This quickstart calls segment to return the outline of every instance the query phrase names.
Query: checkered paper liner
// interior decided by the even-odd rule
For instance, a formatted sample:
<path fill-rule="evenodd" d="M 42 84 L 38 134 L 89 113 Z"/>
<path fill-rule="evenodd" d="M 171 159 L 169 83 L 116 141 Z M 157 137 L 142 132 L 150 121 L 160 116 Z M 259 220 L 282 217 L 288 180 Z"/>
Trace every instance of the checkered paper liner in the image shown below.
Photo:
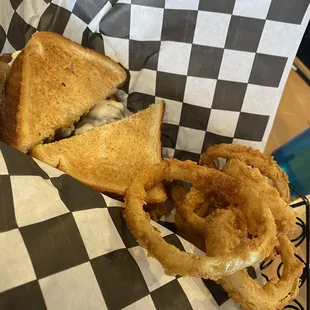
<path fill-rule="evenodd" d="M 68 0 L 2 0 L 0 4 L 0 53 L 22 49 L 35 31 L 54 31 L 107 55 L 129 69 L 130 77 L 123 88 L 129 96 L 124 100 L 128 108 L 134 112 L 162 99 L 167 102 L 163 128 L 162 141 L 165 156 L 196 160 L 209 145 L 222 142 L 247 144 L 262 150 L 269 135 L 280 97 L 310 13 L 308 0 L 141 0 L 100 1 Z M 147 258 L 128 232 L 122 220 L 120 204 L 83 186 L 69 177 L 45 165 L 43 171 L 35 162 L 1 144 L 4 160 L 0 161 L 0 216 L 0 253 L 7 253 L 0 260 L 1 269 L 7 272 L 0 279 L 0 309 L 15 308 L 104 308 L 117 309 L 125 307 L 150 309 L 154 308 L 235 309 L 236 307 L 221 288 L 210 281 L 165 276 L 156 261 Z M 167 241 L 187 250 L 192 249 L 182 238 L 162 228 Z M 305 300 L 300 300 L 294 309 L 306 309 Z M 306 283 L 302 283 L 302 296 L 306 296 Z M 277 262 L 263 270 L 265 276 Z M 304 239 L 301 245 L 302 253 L 306 253 Z"/>
<path fill-rule="evenodd" d="M 145 108 L 151 103 L 164 99 L 167 103 L 162 138 L 165 156 L 196 160 L 209 145 L 222 142 L 248 144 L 262 150 L 267 141 L 278 105 L 287 77 L 310 15 L 309 0 L 108 0 L 1 0 L 0 8 L 0 51 L 7 52 L 22 49 L 35 31 L 54 31 L 107 55 L 129 69 L 130 76 L 124 88 L 129 94 L 127 104 L 130 110 L 135 111 Z"/>
<path fill-rule="evenodd" d="M 145 250 L 140 247 L 127 228 L 122 217 L 122 204 L 86 186 L 57 170 L 27 156 L 0 142 L 0 280 L 0 309 L 80 309 L 204 309 L 218 309 L 218 305 L 227 301 L 227 295 L 210 281 L 204 282 L 198 278 L 166 276 L 158 261 L 147 256 Z M 203 253 L 192 245 L 163 226 L 151 223 L 160 230 L 165 240 L 182 250 L 199 254 Z M 215 289 L 214 296 L 209 292 Z"/>
<path fill-rule="evenodd" d="M 192 277 L 166 276 L 158 261 L 147 256 L 145 250 L 140 247 L 127 228 L 122 217 L 123 204 L 84 185 L 58 170 L 34 159 L 0 142 L 0 309 L 93 309 L 238 309 L 237 305 L 230 299 L 225 291 L 213 281 Z M 174 226 L 168 218 L 159 223 L 152 222 L 153 226 L 157 227 L 166 241 L 182 250 L 203 255 L 201 251 L 173 232 Z M 297 225 L 302 229 L 296 233 L 295 244 L 303 247 L 298 256 L 305 262 L 306 237 L 304 220 L 299 217 Z M 306 309 L 306 268 L 301 283 L 301 295 L 291 305 L 299 305 L 298 309 Z M 280 261 L 261 265 L 264 278 L 282 274 L 274 272 L 273 268 L 281 267 Z M 252 267 L 248 273 L 256 279 L 256 274 Z"/>

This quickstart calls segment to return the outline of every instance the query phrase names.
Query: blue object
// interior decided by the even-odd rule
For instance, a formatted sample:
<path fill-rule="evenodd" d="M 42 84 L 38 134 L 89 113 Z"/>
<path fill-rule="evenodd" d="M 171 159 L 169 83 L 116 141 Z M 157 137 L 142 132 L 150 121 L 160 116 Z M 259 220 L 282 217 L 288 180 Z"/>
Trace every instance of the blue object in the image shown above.
<path fill-rule="evenodd" d="M 303 194 L 306 195 L 310 193 L 310 127 L 292 139 L 276 150 L 272 154 L 276 162 L 277 162 L 284 172 L 286 172 L 289 178 L 290 183 L 298 190 Z M 295 196 L 294 192 L 290 193 Z"/>

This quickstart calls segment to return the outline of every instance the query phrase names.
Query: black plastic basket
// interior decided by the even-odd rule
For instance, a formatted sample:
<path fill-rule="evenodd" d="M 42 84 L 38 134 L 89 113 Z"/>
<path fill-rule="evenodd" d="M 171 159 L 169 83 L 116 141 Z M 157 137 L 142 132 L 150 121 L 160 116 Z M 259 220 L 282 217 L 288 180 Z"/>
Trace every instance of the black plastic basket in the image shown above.
<path fill-rule="evenodd" d="M 310 246 L 310 230 L 309 226 L 310 218 L 310 207 L 309 200 L 292 185 L 290 185 L 290 189 L 295 193 L 298 198 L 300 198 L 300 201 L 291 204 L 291 208 L 295 208 L 304 206 L 305 210 L 306 218 L 305 224 L 298 216 L 296 225 L 300 226 L 302 228 L 302 232 L 299 236 L 291 241 L 296 242 L 295 246 L 301 245 L 300 244 L 305 241 L 306 243 L 306 257 L 305 268 L 302 281 L 306 281 L 307 302 L 306 309 L 309 310 L 310 308 L 310 271 L 309 264 L 310 256 L 309 258 Z M 285 309 L 303 309 L 302 305 L 299 304 L 297 300 L 295 300 L 296 306 L 286 306 Z"/>

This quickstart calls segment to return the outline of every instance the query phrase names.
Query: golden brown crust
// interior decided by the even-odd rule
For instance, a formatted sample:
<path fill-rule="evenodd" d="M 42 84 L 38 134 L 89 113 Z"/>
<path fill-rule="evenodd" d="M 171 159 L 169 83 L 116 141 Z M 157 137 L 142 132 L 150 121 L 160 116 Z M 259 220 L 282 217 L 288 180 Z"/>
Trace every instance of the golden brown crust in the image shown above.
<path fill-rule="evenodd" d="M 275 219 L 277 225 L 277 229 L 279 234 L 283 234 L 292 233 L 296 228 L 296 219 L 295 214 L 292 208 L 281 198 L 279 193 L 276 188 L 272 187 L 265 178 L 260 172 L 258 168 L 252 168 L 241 161 L 237 159 L 231 159 L 227 161 L 227 162 L 221 171 L 239 180 L 244 183 L 249 187 L 257 191 L 266 202 L 272 213 Z"/>
<path fill-rule="evenodd" d="M 162 159 L 162 146 L 161 135 L 163 123 L 162 123 L 166 107 L 166 103 L 163 101 L 161 101 L 161 102 L 163 106 L 160 112 L 160 125 L 157 129 L 157 134 L 156 132 L 157 140 L 157 148 L 158 148 L 157 152 L 158 158 Z M 154 202 L 156 203 L 160 203 L 159 200 L 158 202 Z"/>
<path fill-rule="evenodd" d="M 1 103 L 0 108 L 0 140 L 5 142 L 10 145 L 16 147 L 18 144 L 18 132 L 19 128 L 18 119 L 19 106 L 21 90 L 22 76 L 22 71 L 23 53 L 21 53 L 14 62 L 10 73 L 8 79 L 4 95 L 4 99 Z"/>
<path fill-rule="evenodd" d="M 218 157 L 223 157 L 229 159 L 233 159 L 237 158 L 248 165 L 250 165 L 259 169 L 263 175 L 267 177 L 273 181 L 275 186 L 279 192 L 281 197 L 287 202 L 290 202 L 290 197 L 288 183 L 288 178 L 287 176 L 273 159 L 272 157 L 267 156 L 263 154 L 259 151 L 247 146 L 242 145 L 230 144 L 224 144 L 224 143 L 209 147 L 206 152 L 201 155 L 200 160 L 200 165 L 206 165 L 210 167 L 214 167 L 214 160 Z"/>
<path fill-rule="evenodd" d="M 110 63 L 111 66 L 115 66 L 115 62 L 110 58 L 89 48 L 83 46 L 65 37 L 64 37 L 57 33 L 51 32 L 41 31 L 43 32 L 37 32 L 32 35 L 32 38 L 44 40 L 48 40 L 57 41 L 61 40 L 65 43 L 64 44 L 71 48 L 75 46 L 76 48 L 81 49 L 82 49 L 87 53 L 97 58 L 100 58 L 106 62 Z M 123 71 L 123 73 L 126 78 L 126 73 L 124 69 L 120 66 L 119 70 Z"/>
<path fill-rule="evenodd" d="M 156 206 L 166 201 L 167 197 L 165 193 L 165 189 L 163 185 L 161 183 L 160 185 L 150 189 L 147 193 L 147 197 L 146 201 L 149 207 L 149 204 L 151 207 L 156 204 Z M 124 193 L 117 193 L 105 190 L 100 186 L 94 186 L 92 187 L 98 191 L 102 192 L 102 194 L 106 195 L 112 198 L 121 202 L 124 202 Z"/>
<path fill-rule="evenodd" d="M 147 195 L 146 202 L 148 204 L 160 204 L 166 201 L 167 197 L 163 184 L 154 187 L 147 191 Z M 103 185 L 105 184 L 95 184 L 97 185 L 92 185 L 93 188 L 110 197 L 114 199 L 119 201 L 124 202 L 125 191 L 118 191 L 114 189 L 114 193 L 112 188 L 110 187 L 108 188 Z M 85 183 L 85 180 L 80 180 L 80 181 Z"/>
<path fill-rule="evenodd" d="M 262 288 L 257 281 L 251 278 L 245 269 L 220 280 L 219 282 L 229 295 L 231 297 L 244 309 L 253 310 L 273 310 L 282 309 L 293 299 L 297 296 L 299 289 L 299 278 L 302 274 L 304 265 L 295 255 L 296 250 L 295 248 L 287 236 L 279 236 L 279 246 L 276 247 L 280 254 L 283 263 L 283 267 L 280 278 L 279 280 L 272 279 L 266 283 Z M 226 246 L 217 246 L 217 244 L 208 243 L 209 248 L 215 245 L 215 253 Z"/>
<path fill-rule="evenodd" d="M 123 196 L 133 177 L 141 170 L 146 169 L 151 165 L 160 161 L 161 157 L 160 129 L 164 110 L 164 104 L 161 103 L 152 105 L 147 109 L 141 111 L 127 118 L 95 129 L 86 133 L 56 142 L 37 146 L 30 151 L 30 155 L 69 174 L 75 178 L 102 192 L 111 192 Z M 148 202 L 159 203 L 165 201 L 166 197 L 163 185 L 156 187 L 148 192 Z"/>
<path fill-rule="evenodd" d="M 5 97 L 4 87 L 1 87 L 0 85 L 0 141 L 1 139 L 1 112 L 2 114 L 1 110 L 3 106 Z M 12 53 L 7 53 L 0 55 L 0 62 L 4 62 L 8 64 L 11 61 L 12 57 Z"/>
<path fill-rule="evenodd" d="M 126 73 L 124 69 L 109 58 L 92 50 L 88 49 L 57 34 L 43 32 L 34 34 L 21 53 L 14 62 L 12 71 L 9 77 L 8 88 L 5 99 L 8 103 L 2 105 L 3 138 L 6 142 L 22 151 L 26 151 L 53 135 L 58 128 L 69 126 L 92 108 L 96 100 L 103 99 L 112 94 L 126 80 Z M 14 121 L 6 117 L 15 114 Z"/>
<path fill-rule="evenodd" d="M 158 259 L 164 268 L 167 274 L 174 275 L 197 276 L 217 280 L 236 271 L 244 268 L 262 259 L 270 254 L 276 242 L 276 227 L 270 211 L 263 201 L 255 191 L 247 191 L 246 188 L 232 178 L 214 169 L 210 169 L 206 167 L 199 166 L 192 162 L 188 161 L 166 160 L 154 165 L 134 178 L 133 182 L 128 188 L 126 192 L 124 216 L 127 226 L 135 237 L 140 245 L 148 251 L 148 255 Z M 249 225 L 253 222 L 257 224 L 254 229 L 259 225 L 257 237 L 244 247 L 241 246 L 229 255 L 212 257 L 197 255 L 181 251 L 174 246 L 167 243 L 158 232 L 154 230 L 143 210 L 146 194 L 145 190 L 155 185 L 164 180 L 171 181 L 177 179 L 192 183 L 193 187 L 201 189 L 212 188 L 221 192 L 226 193 L 223 184 L 237 193 L 240 201 L 240 207 L 245 214 Z"/>

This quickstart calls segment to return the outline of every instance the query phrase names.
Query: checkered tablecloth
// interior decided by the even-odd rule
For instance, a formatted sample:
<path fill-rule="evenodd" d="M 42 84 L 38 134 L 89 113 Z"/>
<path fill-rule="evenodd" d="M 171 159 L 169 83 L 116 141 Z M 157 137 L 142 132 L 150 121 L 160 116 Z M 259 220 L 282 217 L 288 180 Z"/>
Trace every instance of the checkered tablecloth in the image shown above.
<path fill-rule="evenodd" d="M 289 71 L 309 18 L 309 0 L 78 0 L 0 0 L 0 53 L 22 49 L 35 31 L 54 31 L 107 55 L 129 69 L 130 77 L 123 88 L 128 95 L 123 102 L 134 112 L 162 99 L 167 102 L 162 133 L 164 156 L 196 160 L 209 145 L 222 142 L 240 143 L 263 149 L 269 135 L 275 114 Z M 122 309 L 238 309 L 222 289 L 213 282 L 195 278 L 167 277 L 157 261 L 147 257 L 128 231 L 123 221 L 121 204 L 81 184 L 70 177 L 25 155 L 13 150 L 5 144 L 0 145 L 0 309 Z M 188 251 L 199 251 L 184 240 L 164 227 L 154 223 L 162 232 L 168 242 Z M 305 261 L 306 219 L 301 217 L 298 226 L 302 229 L 294 244 L 301 243 L 302 253 L 299 258 Z M 306 309 L 307 283 L 304 273 L 300 298 L 292 303 L 291 309 Z M 263 267 L 263 276 L 267 278 L 277 269 L 281 270 L 281 264 L 276 262 Z M 174 228 L 167 222 L 161 222 L 167 227 Z"/>

